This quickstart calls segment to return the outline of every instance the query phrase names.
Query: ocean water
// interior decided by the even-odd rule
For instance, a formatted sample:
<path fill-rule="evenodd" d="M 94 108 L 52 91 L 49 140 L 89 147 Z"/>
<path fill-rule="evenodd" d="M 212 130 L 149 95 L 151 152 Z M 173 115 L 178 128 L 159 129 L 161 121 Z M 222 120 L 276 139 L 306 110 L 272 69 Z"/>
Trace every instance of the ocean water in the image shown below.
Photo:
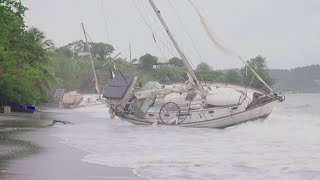
<path fill-rule="evenodd" d="M 136 175 L 150 179 L 225 179 L 229 180 L 266 179 L 296 180 L 307 179 L 320 179 L 320 94 L 301 94 L 297 95 L 287 95 L 286 101 L 278 105 L 267 120 L 251 122 L 225 129 L 206 129 L 152 126 L 135 126 L 117 119 L 109 120 L 106 107 L 102 105 L 80 108 L 82 109 L 69 110 L 69 113 L 82 113 L 88 116 L 74 126 L 61 126 L 56 136 L 60 137 L 63 143 L 69 146 L 80 149 L 89 153 L 80 160 L 85 162 L 115 167 L 131 167 Z"/>

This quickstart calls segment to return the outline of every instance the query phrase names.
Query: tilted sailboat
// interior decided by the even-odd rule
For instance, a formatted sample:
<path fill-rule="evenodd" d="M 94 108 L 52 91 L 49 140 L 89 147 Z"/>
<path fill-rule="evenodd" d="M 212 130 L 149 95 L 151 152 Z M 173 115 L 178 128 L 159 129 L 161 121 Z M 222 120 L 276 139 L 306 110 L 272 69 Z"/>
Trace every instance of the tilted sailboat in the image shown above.
<path fill-rule="evenodd" d="M 251 67 L 244 61 L 246 65 L 257 77 L 262 82 L 270 89 L 269 93 L 264 91 L 239 85 L 216 83 L 203 83 L 199 81 L 182 50 L 174 38 L 156 6 L 153 0 L 148 0 L 167 33 L 187 69 L 188 80 L 184 83 L 167 85 L 161 84 L 157 82 L 147 82 L 144 86 L 140 87 L 137 82 L 138 77 L 120 74 L 115 76 L 107 85 L 104 90 L 103 95 L 107 102 L 111 119 L 117 117 L 137 125 L 144 125 L 157 124 L 174 126 L 212 128 L 222 128 L 232 126 L 237 124 L 268 117 L 275 105 L 284 100 L 284 97 L 279 95 L 273 91 Z"/>
<path fill-rule="evenodd" d="M 91 95 L 89 94 L 85 95 L 77 93 L 77 91 L 73 91 L 66 93 L 64 93 L 64 89 L 57 89 L 56 93 L 55 94 L 56 98 L 60 100 L 59 105 L 59 107 L 70 108 L 75 108 L 83 106 L 93 105 L 102 104 L 105 102 L 101 101 L 100 93 L 100 90 L 96 73 L 93 61 L 93 58 L 89 44 L 86 31 L 83 23 L 81 23 L 85 39 L 85 47 L 88 51 L 92 70 L 94 78 L 95 84 L 96 95 Z"/>

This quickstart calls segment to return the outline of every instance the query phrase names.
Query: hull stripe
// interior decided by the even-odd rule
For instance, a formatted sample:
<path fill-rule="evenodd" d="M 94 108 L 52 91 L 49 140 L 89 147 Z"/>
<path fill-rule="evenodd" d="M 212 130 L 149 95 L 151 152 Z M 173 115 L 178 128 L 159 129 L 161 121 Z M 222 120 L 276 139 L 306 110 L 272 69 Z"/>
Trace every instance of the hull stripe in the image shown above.
<path fill-rule="evenodd" d="M 199 123 L 204 123 L 208 121 L 213 121 L 229 117 L 241 114 L 255 109 L 265 105 L 268 104 L 272 103 L 278 99 L 276 99 L 274 100 L 264 104 L 262 104 L 253 108 L 248 109 L 244 111 L 228 115 L 229 116 L 225 116 L 213 119 L 207 120 L 197 122 L 193 122 L 185 123 L 179 125 L 183 125 L 186 124 L 184 125 Z M 151 123 L 153 122 L 147 121 L 144 119 L 139 119 L 137 118 L 135 119 L 127 117 L 121 117 L 124 118 L 132 120 L 141 122 L 149 124 L 153 124 Z"/>

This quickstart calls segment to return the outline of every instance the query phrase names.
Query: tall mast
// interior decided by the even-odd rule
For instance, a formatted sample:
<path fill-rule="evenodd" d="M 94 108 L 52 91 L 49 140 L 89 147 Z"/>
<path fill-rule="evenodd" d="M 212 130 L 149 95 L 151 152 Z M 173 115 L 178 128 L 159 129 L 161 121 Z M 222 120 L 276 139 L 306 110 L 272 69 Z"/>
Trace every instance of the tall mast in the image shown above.
<path fill-rule="evenodd" d="M 91 63 L 92 68 L 94 75 L 95 83 L 95 87 L 98 95 L 100 95 L 100 91 L 97 77 L 93 61 L 93 59 L 90 47 L 89 46 L 89 45 L 86 32 L 84 26 L 83 22 L 82 24 L 81 22 L 82 27 L 86 42 L 86 46 L 88 50 Z"/>
<path fill-rule="evenodd" d="M 129 49 L 130 57 L 129 58 L 131 64 L 132 58 L 131 45 L 129 42 Z"/>
<path fill-rule="evenodd" d="M 188 71 L 192 79 L 199 89 L 200 91 L 204 92 L 204 90 L 202 86 L 196 76 L 192 69 L 192 68 L 186 57 L 183 52 L 179 46 L 177 42 L 174 38 L 168 27 L 161 14 L 160 11 L 155 4 L 153 0 L 149 0 L 149 2 L 151 5 L 156 14 L 160 21 L 167 33 L 172 42 L 179 54 L 182 59 L 182 60 Z"/>

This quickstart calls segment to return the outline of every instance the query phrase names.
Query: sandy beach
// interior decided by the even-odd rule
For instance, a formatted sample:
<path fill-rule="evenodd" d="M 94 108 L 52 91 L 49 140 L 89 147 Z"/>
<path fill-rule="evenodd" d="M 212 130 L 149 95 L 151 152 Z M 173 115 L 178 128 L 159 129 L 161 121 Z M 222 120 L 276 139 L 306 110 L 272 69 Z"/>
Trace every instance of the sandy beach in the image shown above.
<path fill-rule="evenodd" d="M 51 135 L 66 129 L 57 128 L 56 126 L 65 126 L 58 124 L 53 127 L 43 127 L 52 122 L 52 119 L 67 120 L 77 123 L 77 121 L 82 121 L 85 116 L 76 113 L 61 114 L 57 113 L 36 113 L 34 114 L 20 114 L 0 115 L 0 179 L 27 180 L 34 180 L 81 179 L 121 179 L 125 180 L 130 179 L 141 179 L 132 173 L 132 170 L 128 168 L 115 168 L 91 164 L 80 161 L 87 153 L 60 143 L 61 139 Z"/>

